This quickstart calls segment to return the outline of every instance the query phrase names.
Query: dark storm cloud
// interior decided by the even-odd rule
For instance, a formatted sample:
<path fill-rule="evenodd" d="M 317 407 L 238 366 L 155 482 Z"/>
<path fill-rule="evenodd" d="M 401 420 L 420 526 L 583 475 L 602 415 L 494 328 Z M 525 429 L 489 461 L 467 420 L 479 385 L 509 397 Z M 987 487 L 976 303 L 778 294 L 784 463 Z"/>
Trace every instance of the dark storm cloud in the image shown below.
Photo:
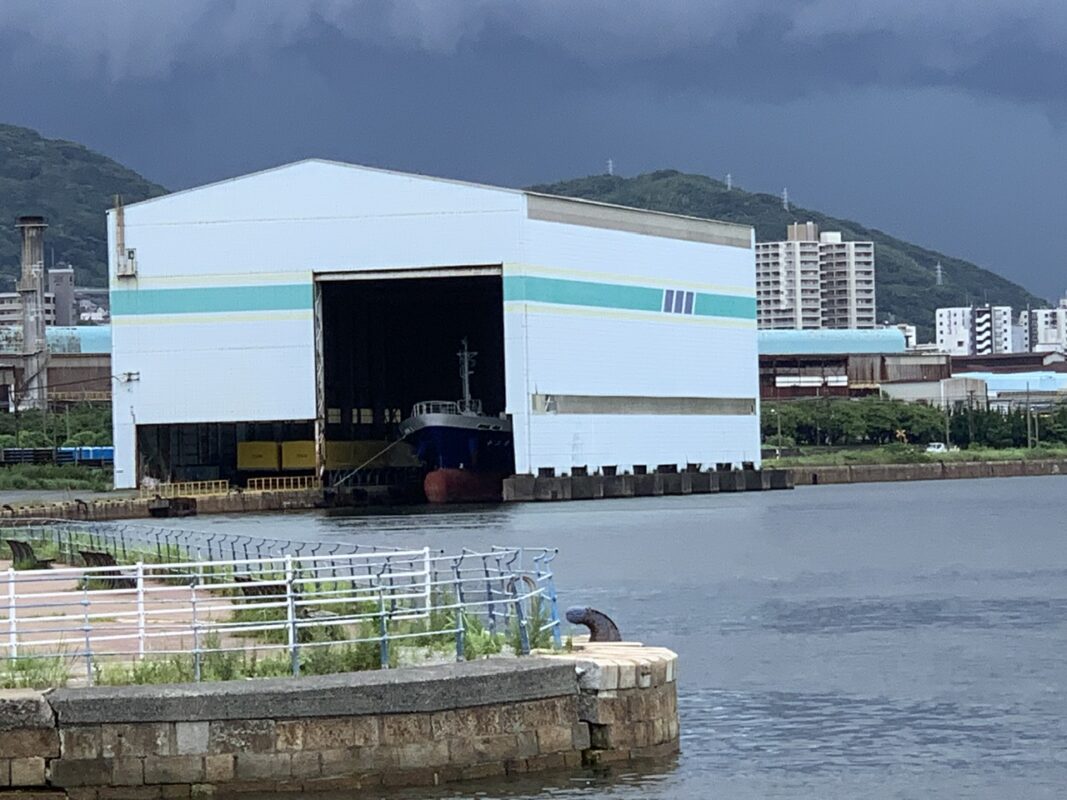
<path fill-rule="evenodd" d="M 98 149 L 174 190 L 313 155 L 516 187 L 602 171 L 609 156 L 623 175 L 670 167 L 723 177 L 728 172 L 744 188 L 789 194 L 797 203 L 853 219 L 978 262 L 1051 297 L 1062 292 L 1067 276 L 1057 245 L 1067 209 L 1067 80 L 1067 0 L 311 0 L 0 0 L 0 119 Z"/>
<path fill-rule="evenodd" d="M 673 87 L 688 86 L 760 96 L 789 96 L 843 86 L 948 86 L 993 96 L 1058 105 L 1067 98 L 1062 42 L 1067 41 L 1067 4 L 1059 0 L 638 0 L 308 0 L 304 2 L 262 2 L 258 0 L 183 0 L 179 3 L 116 0 L 5 0 L 0 17 L 0 33 L 9 56 L 22 63 L 62 59 L 81 72 L 100 73 L 115 82 L 162 78 L 181 68 L 204 69 L 225 61 L 268 58 L 272 51 L 312 41 L 328 30 L 350 43 L 431 54 L 448 54 L 491 46 L 492 41 L 513 39 L 557 53 L 582 65 L 587 79 L 606 75 Z"/>

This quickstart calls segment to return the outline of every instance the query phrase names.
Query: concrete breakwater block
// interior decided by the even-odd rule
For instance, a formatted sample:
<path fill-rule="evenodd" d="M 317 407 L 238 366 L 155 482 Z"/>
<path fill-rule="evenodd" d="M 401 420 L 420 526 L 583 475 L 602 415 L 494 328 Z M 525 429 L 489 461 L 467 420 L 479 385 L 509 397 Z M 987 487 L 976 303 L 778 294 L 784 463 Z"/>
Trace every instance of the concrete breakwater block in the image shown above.
<path fill-rule="evenodd" d="M 629 497 L 633 497 L 635 492 L 633 476 L 629 475 L 606 475 L 601 477 L 603 492 L 603 497 L 608 498 Z"/>
<path fill-rule="evenodd" d="M 515 475 L 503 480 L 503 498 L 505 502 L 553 501 L 630 497 L 675 496 L 724 492 L 781 490 L 794 488 L 795 480 L 805 484 L 819 482 L 817 474 L 785 469 L 745 470 L 723 470 L 702 472 L 693 470 L 682 471 L 638 472 L 634 474 L 552 475 Z M 845 477 L 847 480 L 849 467 L 843 467 Z"/>
<path fill-rule="evenodd" d="M 768 469 L 763 471 L 768 478 L 768 484 L 766 488 L 773 490 L 789 490 L 794 488 L 794 474 L 792 470 L 784 469 Z"/>
<path fill-rule="evenodd" d="M 503 502 L 528 502 L 534 500 L 536 478 L 532 475 L 528 474 L 512 475 L 503 481 Z"/>
<path fill-rule="evenodd" d="M 659 496 L 663 494 L 663 486 L 662 479 L 664 476 L 657 474 L 638 474 L 633 476 L 634 496 L 638 497 L 653 496 Z"/>
<path fill-rule="evenodd" d="M 572 485 L 570 477 L 538 476 L 534 482 L 534 499 L 539 501 L 550 500 L 568 500 L 572 499 L 571 489 Z"/>
<path fill-rule="evenodd" d="M 721 492 L 739 492 L 746 491 L 748 482 L 745 471 L 723 471 L 717 473 L 719 482 L 719 488 Z"/>
<path fill-rule="evenodd" d="M 603 483 L 599 476 L 576 475 L 570 477 L 571 487 L 571 499 L 577 500 L 594 499 L 599 499 L 604 496 Z"/>

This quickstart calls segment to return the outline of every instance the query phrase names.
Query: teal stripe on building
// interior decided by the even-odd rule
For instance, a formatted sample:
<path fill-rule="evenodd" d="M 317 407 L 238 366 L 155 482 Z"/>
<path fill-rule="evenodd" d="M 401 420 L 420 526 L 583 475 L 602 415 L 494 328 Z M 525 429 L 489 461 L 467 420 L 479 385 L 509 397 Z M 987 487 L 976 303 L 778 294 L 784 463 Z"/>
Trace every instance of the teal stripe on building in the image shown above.
<path fill-rule="evenodd" d="M 655 312 L 663 312 L 664 289 L 638 286 L 579 281 L 531 276 L 504 276 L 504 301 L 524 301 L 554 304 Z M 694 315 L 734 318 L 752 320 L 756 319 L 756 300 L 752 297 L 696 292 L 693 310 Z"/>
<path fill-rule="evenodd" d="M 648 311 L 660 311 L 663 301 L 663 290 L 644 287 L 527 276 L 510 276 L 504 278 L 504 299 L 559 304 Z"/>
<path fill-rule="evenodd" d="M 313 284 L 304 283 L 274 285 L 123 290 L 112 291 L 111 308 L 114 316 L 241 312 L 284 310 L 310 310 L 313 304 Z M 505 276 L 503 281 L 504 299 L 508 301 L 525 301 L 564 305 L 663 313 L 664 288 L 528 276 Z M 756 303 L 753 297 L 695 292 L 692 314 L 705 316 L 754 320 L 756 316 Z"/>
<path fill-rule="evenodd" d="M 313 285 L 309 283 L 251 286 L 121 290 L 111 292 L 111 312 L 113 316 L 193 313 L 206 313 L 311 309 L 313 304 Z"/>
<path fill-rule="evenodd" d="M 694 313 L 699 316 L 727 317 L 745 319 L 756 319 L 756 298 L 728 295 L 701 293 L 696 294 Z"/>

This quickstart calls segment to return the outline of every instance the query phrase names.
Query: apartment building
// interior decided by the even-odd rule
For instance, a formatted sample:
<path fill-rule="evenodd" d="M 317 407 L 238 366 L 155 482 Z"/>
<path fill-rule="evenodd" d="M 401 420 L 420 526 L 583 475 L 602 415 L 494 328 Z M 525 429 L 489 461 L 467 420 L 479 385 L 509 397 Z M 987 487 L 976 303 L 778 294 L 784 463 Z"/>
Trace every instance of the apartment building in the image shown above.
<path fill-rule="evenodd" d="M 0 292 L 0 326 L 21 325 L 23 321 L 22 316 L 22 299 L 18 292 Z M 55 296 L 51 293 L 44 293 L 44 304 L 45 322 L 46 326 L 51 326 L 56 324 Z"/>
<path fill-rule="evenodd" d="M 817 329 L 822 327 L 822 312 L 819 246 L 817 240 L 794 235 L 794 229 L 801 227 L 791 224 L 787 241 L 756 243 L 757 320 L 760 329 Z"/>
<path fill-rule="evenodd" d="M 936 312 L 936 340 L 939 351 L 958 356 L 999 354 L 1016 352 L 1016 343 L 1020 337 L 1014 330 L 1011 306 L 977 306 L 940 308 Z"/>
<path fill-rule="evenodd" d="M 872 329 L 876 327 L 874 247 L 872 242 L 845 242 L 839 232 L 820 232 L 816 223 L 808 222 L 788 225 L 786 241 L 756 243 L 757 319 L 760 329 L 818 329 L 822 328 L 853 329 Z"/>
<path fill-rule="evenodd" d="M 819 236 L 822 312 L 822 327 L 834 329 L 872 329 L 876 327 L 875 306 L 875 275 L 873 242 L 843 241 L 839 232 L 824 232 Z"/>
<path fill-rule="evenodd" d="M 1022 313 L 1022 320 L 1026 325 L 1029 337 L 1030 350 L 1036 352 L 1062 352 L 1067 351 L 1067 295 L 1059 301 L 1057 308 L 1041 309 L 1032 309 Z"/>

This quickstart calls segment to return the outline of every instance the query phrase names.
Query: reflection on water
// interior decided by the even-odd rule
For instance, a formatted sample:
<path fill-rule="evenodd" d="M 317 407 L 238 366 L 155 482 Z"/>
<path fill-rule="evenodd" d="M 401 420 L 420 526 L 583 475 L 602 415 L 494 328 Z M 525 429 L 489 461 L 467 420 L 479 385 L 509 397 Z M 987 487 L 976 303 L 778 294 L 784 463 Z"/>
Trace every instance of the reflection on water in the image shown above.
<path fill-rule="evenodd" d="M 1060 798 L 1067 783 L 1067 539 L 1062 477 L 817 487 L 788 492 L 463 509 L 419 509 L 345 517 L 307 514 L 177 520 L 176 527 L 221 527 L 287 538 L 337 539 L 453 549 L 501 544 L 556 545 L 561 604 L 590 604 L 611 613 L 628 637 L 669 646 L 679 652 L 682 753 L 676 762 L 605 771 L 529 777 L 387 794 L 399 798 L 546 798 L 604 800 L 611 798 L 956 798 Z"/>

